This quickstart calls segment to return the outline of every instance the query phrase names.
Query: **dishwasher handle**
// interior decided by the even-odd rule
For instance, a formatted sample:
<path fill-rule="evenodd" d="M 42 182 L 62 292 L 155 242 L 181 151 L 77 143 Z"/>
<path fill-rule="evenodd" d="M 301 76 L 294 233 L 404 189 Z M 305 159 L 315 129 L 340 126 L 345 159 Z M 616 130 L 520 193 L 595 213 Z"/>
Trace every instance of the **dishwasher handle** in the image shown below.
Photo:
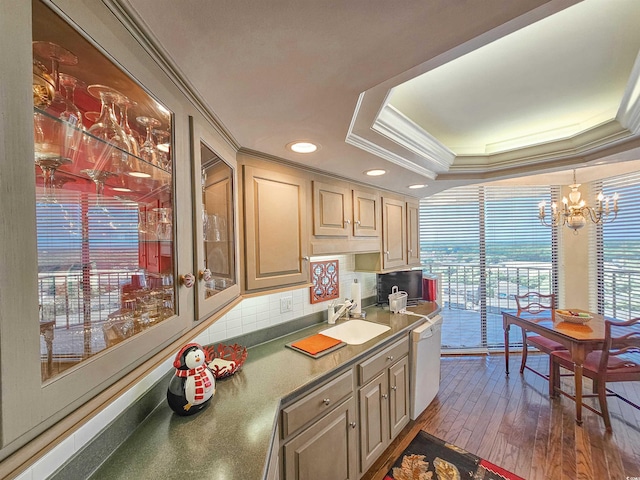
<path fill-rule="evenodd" d="M 411 332 L 413 342 L 417 342 L 421 340 L 432 337 L 434 333 L 434 327 L 439 326 L 442 322 L 442 315 L 437 315 L 430 319 L 428 317 L 426 322 L 419 326 Z"/>

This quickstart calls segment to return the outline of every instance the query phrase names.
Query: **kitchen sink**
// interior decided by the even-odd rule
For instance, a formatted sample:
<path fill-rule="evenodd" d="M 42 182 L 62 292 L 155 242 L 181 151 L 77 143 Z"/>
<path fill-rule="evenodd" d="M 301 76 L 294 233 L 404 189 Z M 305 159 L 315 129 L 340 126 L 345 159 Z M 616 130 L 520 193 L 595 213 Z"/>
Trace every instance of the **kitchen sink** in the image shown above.
<path fill-rule="evenodd" d="M 324 335 L 338 339 L 350 345 L 357 345 L 362 344 L 389 330 L 391 327 L 363 320 L 353 319 L 319 332 Z"/>

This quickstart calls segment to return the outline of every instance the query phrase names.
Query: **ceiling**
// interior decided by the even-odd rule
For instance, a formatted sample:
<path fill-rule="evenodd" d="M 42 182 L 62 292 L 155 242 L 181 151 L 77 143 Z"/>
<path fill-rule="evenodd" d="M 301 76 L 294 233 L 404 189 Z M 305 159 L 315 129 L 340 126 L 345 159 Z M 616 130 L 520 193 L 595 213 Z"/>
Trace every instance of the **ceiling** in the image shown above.
<path fill-rule="evenodd" d="M 605 164 L 609 175 L 623 162 L 640 159 L 640 28 L 640 3 L 636 0 L 518 0 L 320 0 L 308 1 L 208 0 L 115 0 L 119 8 L 150 40 L 201 105 L 214 117 L 238 148 L 261 153 L 409 195 L 426 196 L 455 185 L 519 178 L 525 175 L 551 173 Z M 313 154 L 296 154 L 286 146 L 297 139 L 316 143 L 321 147 Z M 364 170 L 381 167 L 388 173 L 380 177 L 365 177 Z M 428 184 L 422 190 L 408 190 L 411 184 Z"/>

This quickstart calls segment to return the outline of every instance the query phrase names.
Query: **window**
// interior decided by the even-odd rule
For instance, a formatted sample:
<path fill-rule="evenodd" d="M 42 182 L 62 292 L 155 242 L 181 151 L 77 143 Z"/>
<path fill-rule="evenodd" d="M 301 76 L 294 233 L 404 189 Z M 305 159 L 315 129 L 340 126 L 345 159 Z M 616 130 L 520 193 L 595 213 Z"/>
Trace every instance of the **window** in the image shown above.
<path fill-rule="evenodd" d="M 443 330 L 443 347 L 455 349 L 484 349 L 504 346 L 501 310 L 516 307 L 515 296 L 533 290 L 545 293 L 556 291 L 555 270 L 557 246 L 554 230 L 540 226 L 536 206 L 539 201 L 552 193 L 552 187 L 467 186 L 454 189 L 434 195 L 421 202 L 421 237 L 422 263 L 427 271 L 439 275 L 441 280 L 442 303 L 445 319 Z M 520 342 L 520 336 L 513 333 L 513 343 Z"/>
<path fill-rule="evenodd" d="M 615 191 L 620 195 L 620 211 L 616 221 L 598 226 L 595 245 L 596 252 L 602 252 L 597 257 L 597 308 L 599 313 L 622 320 L 626 320 L 640 316 L 640 176 L 640 172 L 606 179 L 595 184 L 594 191 L 602 191 L 605 196 L 612 196 Z"/>

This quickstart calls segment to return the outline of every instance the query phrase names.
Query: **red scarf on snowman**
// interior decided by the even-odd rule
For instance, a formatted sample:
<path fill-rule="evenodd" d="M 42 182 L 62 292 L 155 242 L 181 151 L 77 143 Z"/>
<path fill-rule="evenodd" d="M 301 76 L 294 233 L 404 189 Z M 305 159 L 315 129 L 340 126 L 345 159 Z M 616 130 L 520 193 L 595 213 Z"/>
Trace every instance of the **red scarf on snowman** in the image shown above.
<path fill-rule="evenodd" d="M 192 347 L 196 347 L 202 350 L 201 346 L 197 344 L 188 344 L 183 347 L 177 355 L 173 365 L 176 367 L 176 376 L 181 377 L 188 377 L 193 376 L 195 381 L 195 401 L 204 400 L 204 393 L 206 389 L 211 387 L 212 385 L 209 375 L 207 375 L 207 368 L 204 363 L 201 365 L 193 369 L 179 369 L 182 365 L 181 359 L 188 349 Z"/>

